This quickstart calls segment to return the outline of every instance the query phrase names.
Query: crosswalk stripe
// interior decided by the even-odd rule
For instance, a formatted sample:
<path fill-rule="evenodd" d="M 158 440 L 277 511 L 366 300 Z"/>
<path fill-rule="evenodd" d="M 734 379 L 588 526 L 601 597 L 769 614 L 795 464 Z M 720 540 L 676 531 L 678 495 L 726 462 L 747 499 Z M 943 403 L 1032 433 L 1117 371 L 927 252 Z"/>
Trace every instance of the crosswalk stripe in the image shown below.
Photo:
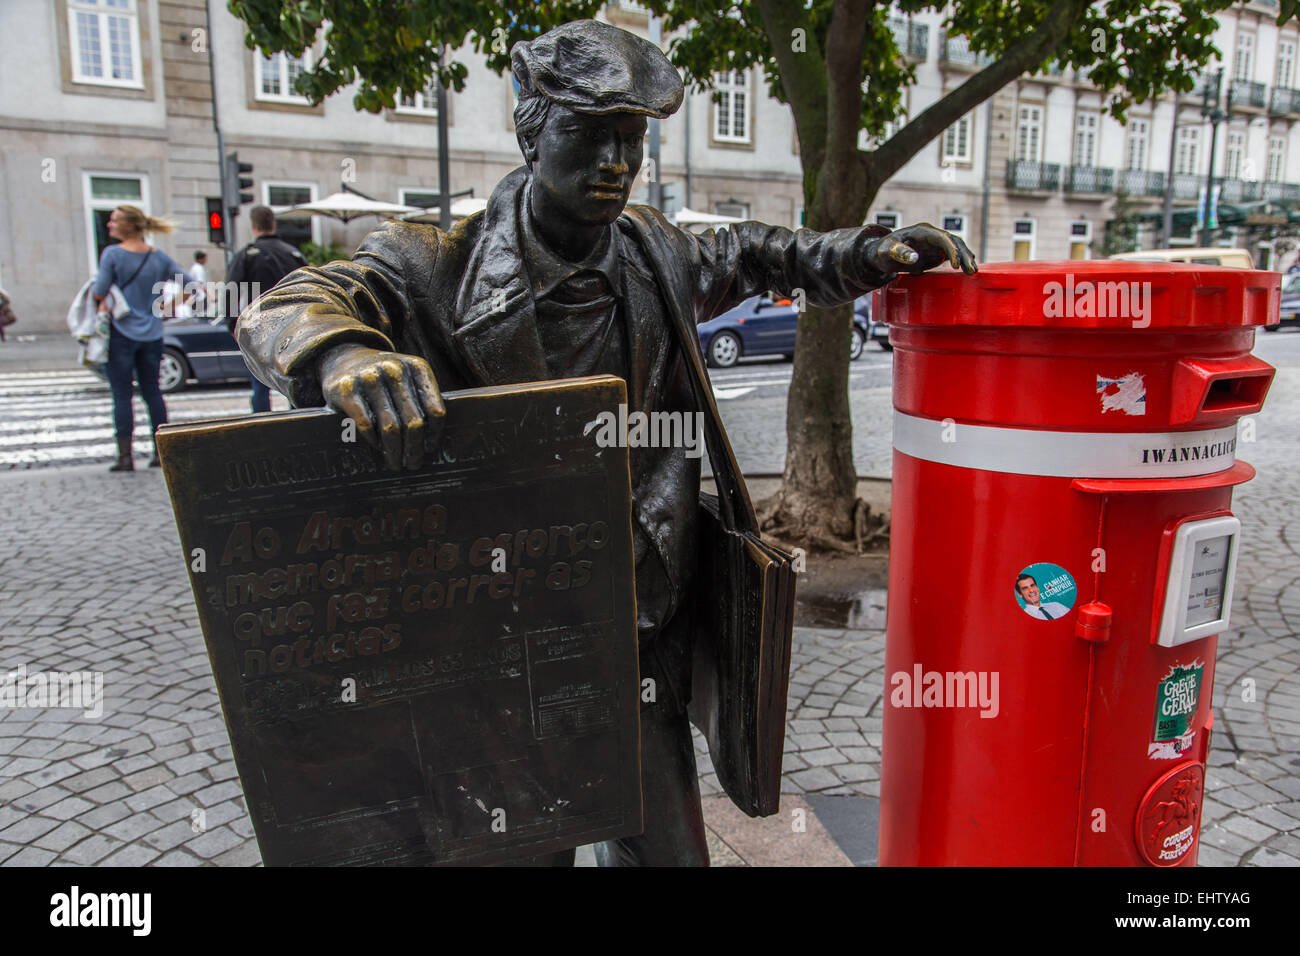
<path fill-rule="evenodd" d="M 112 417 L 112 400 L 108 386 L 97 377 L 85 371 L 73 370 L 65 372 L 7 373 L 0 376 L 0 469 L 111 461 L 117 454 Z M 237 417 L 249 414 L 250 389 L 244 388 L 216 390 L 187 390 L 165 396 L 169 421 L 180 422 Z M 133 446 L 137 454 L 152 451 L 150 422 L 143 402 L 136 392 L 132 402 L 134 425 Z M 288 401 L 273 392 L 272 407 L 278 411 L 288 407 Z"/>

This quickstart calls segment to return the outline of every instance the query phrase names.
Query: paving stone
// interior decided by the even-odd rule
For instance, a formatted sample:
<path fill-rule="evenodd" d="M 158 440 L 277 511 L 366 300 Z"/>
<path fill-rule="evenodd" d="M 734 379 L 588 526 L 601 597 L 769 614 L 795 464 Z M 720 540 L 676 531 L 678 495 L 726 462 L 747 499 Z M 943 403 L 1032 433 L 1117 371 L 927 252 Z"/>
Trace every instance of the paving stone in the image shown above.
<path fill-rule="evenodd" d="M 123 783 L 137 791 L 144 791 L 173 779 L 174 775 L 172 771 L 165 767 L 155 765 L 151 763 L 147 769 L 142 769 L 123 778 Z"/>
<path fill-rule="evenodd" d="M 1250 862 L 1257 866 L 1300 867 L 1300 858 L 1295 857 L 1267 847 L 1263 847 L 1251 857 Z"/>
<path fill-rule="evenodd" d="M 155 830 L 143 838 L 146 843 L 160 850 L 166 851 L 188 841 L 194 834 L 190 822 L 187 820 L 177 821 Z"/>
<path fill-rule="evenodd" d="M 825 767 L 813 767 L 809 769 L 786 775 L 788 779 L 798 784 L 800 788 L 806 791 L 815 791 L 839 785 L 840 781 L 832 771 Z"/>
<path fill-rule="evenodd" d="M 188 867 L 201 866 L 203 861 L 181 850 L 177 849 L 163 855 L 153 862 L 152 866 L 163 867 Z"/>
<path fill-rule="evenodd" d="M 71 796 L 43 809 L 43 814 L 52 818 L 62 820 L 68 820 L 74 818 L 83 813 L 94 808 L 95 804 L 76 796 Z"/>
<path fill-rule="evenodd" d="M 1262 843 L 1276 834 L 1276 830 L 1257 821 L 1241 815 L 1234 815 L 1224 819 L 1219 823 L 1222 827 L 1246 838 L 1257 844 Z"/>
<path fill-rule="evenodd" d="M 0 841 L 18 844 L 24 844 L 29 843 L 53 829 L 61 825 L 61 821 L 33 815 L 27 815 L 0 831 Z"/>
<path fill-rule="evenodd" d="M 89 866 L 97 863 L 109 854 L 122 847 L 122 842 L 102 834 L 94 834 L 62 853 L 63 859 L 77 864 Z"/>
<path fill-rule="evenodd" d="M 244 839 L 225 826 L 211 829 L 186 842 L 186 848 L 197 855 L 205 859 L 210 859 L 244 843 Z"/>
<path fill-rule="evenodd" d="M 97 865 L 105 867 L 139 867 L 144 866 L 154 860 L 160 855 L 158 850 L 141 843 L 128 845 L 101 860 Z"/>
<path fill-rule="evenodd" d="M 102 832 L 122 841 L 129 843 L 135 842 L 146 835 L 157 830 L 164 825 L 163 821 L 146 811 L 133 813 L 103 828 Z"/>
<path fill-rule="evenodd" d="M 243 794 L 243 789 L 236 779 L 235 781 L 222 782 L 195 792 L 193 796 L 200 806 L 209 806 Z"/>
<path fill-rule="evenodd" d="M 55 859 L 56 854 L 48 850 L 33 846 L 28 846 L 4 861 L 5 867 L 41 867 L 49 865 Z"/>
<path fill-rule="evenodd" d="M 56 828 L 32 841 L 35 846 L 56 852 L 62 852 L 91 834 L 90 829 L 75 821 L 65 821 Z"/>
<path fill-rule="evenodd" d="M 822 767 L 840 764 L 844 762 L 844 758 L 841 753 L 833 748 L 828 747 L 822 749 L 801 751 L 799 755 L 813 767 Z"/>
<path fill-rule="evenodd" d="M 156 786 L 130 797 L 126 798 L 126 802 L 132 811 L 140 812 L 170 801 L 174 798 L 174 794 L 162 785 Z"/>
<path fill-rule="evenodd" d="M 243 841 L 241 844 L 215 857 L 213 862 L 222 867 L 249 867 L 261 865 L 262 860 L 258 846 L 254 843 Z"/>

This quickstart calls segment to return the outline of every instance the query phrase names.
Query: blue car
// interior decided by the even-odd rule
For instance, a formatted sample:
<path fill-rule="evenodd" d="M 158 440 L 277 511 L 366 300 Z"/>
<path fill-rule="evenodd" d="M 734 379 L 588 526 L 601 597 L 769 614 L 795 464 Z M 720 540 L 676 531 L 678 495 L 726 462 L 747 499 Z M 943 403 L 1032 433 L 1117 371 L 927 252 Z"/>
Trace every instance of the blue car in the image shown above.
<path fill-rule="evenodd" d="M 776 299 L 766 294 L 751 297 L 727 312 L 697 326 L 701 347 L 709 365 L 718 368 L 733 367 L 742 356 L 781 355 L 792 357 L 795 349 L 796 325 L 799 313 L 789 299 Z M 870 319 L 870 295 L 856 299 L 849 360 L 858 360 L 869 337 L 878 339 Z"/>
<path fill-rule="evenodd" d="M 1300 273 L 1288 273 L 1283 276 L 1281 286 L 1281 294 L 1279 310 L 1276 323 L 1264 326 L 1266 332 L 1275 332 L 1286 325 L 1300 325 Z"/>

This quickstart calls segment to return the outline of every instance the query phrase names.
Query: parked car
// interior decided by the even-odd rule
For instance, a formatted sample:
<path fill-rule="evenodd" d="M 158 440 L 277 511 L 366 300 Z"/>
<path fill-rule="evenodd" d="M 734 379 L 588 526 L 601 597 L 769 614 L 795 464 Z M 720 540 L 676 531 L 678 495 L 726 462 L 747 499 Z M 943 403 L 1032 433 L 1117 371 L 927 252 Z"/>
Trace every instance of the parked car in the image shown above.
<path fill-rule="evenodd" d="M 1281 293 L 1278 319 L 1276 323 L 1264 327 L 1266 332 L 1275 332 L 1285 325 L 1300 325 L 1300 273 L 1288 273 L 1283 275 L 1281 283 Z"/>
<path fill-rule="evenodd" d="M 1157 249 L 1118 254 L 1110 257 L 1113 260 L 1177 262 L 1204 265 L 1216 265 L 1234 268 L 1254 269 L 1253 260 L 1248 250 L 1230 247 L 1220 248 L 1177 248 Z"/>
<path fill-rule="evenodd" d="M 227 329 L 223 318 L 212 319 L 192 317 L 164 321 L 164 350 L 160 366 L 160 388 L 163 393 L 175 392 L 184 388 L 192 380 L 202 383 L 234 380 L 247 382 L 248 372 L 243 355 L 234 338 Z"/>
<path fill-rule="evenodd" d="M 798 311 L 790 299 L 777 299 L 765 294 L 750 297 L 731 310 L 697 326 L 701 346 L 710 367 L 725 368 L 734 366 L 742 356 L 781 355 L 791 358 L 794 354 Z M 856 300 L 850 347 L 850 360 L 859 359 L 869 335 L 869 295 Z"/>

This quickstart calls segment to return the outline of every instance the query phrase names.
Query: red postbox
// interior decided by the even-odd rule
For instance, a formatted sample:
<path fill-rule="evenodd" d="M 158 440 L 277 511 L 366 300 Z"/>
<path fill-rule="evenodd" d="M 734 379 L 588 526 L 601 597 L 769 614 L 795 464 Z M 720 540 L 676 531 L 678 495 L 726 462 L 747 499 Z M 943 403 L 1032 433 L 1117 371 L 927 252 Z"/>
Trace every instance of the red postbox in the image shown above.
<path fill-rule="evenodd" d="M 1255 474 L 1238 456 L 1238 418 L 1258 412 L 1275 370 L 1250 354 L 1256 327 L 1273 320 L 1279 305 L 1279 273 L 1120 261 L 989 264 L 972 278 L 953 272 L 903 278 L 876 295 L 894 347 L 894 450 L 879 857 L 882 865 L 1194 865 L 1198 852 L 1217 637 L 1227 624 L 1241 527 L 1230 511 L 1232 488 Z"/>

